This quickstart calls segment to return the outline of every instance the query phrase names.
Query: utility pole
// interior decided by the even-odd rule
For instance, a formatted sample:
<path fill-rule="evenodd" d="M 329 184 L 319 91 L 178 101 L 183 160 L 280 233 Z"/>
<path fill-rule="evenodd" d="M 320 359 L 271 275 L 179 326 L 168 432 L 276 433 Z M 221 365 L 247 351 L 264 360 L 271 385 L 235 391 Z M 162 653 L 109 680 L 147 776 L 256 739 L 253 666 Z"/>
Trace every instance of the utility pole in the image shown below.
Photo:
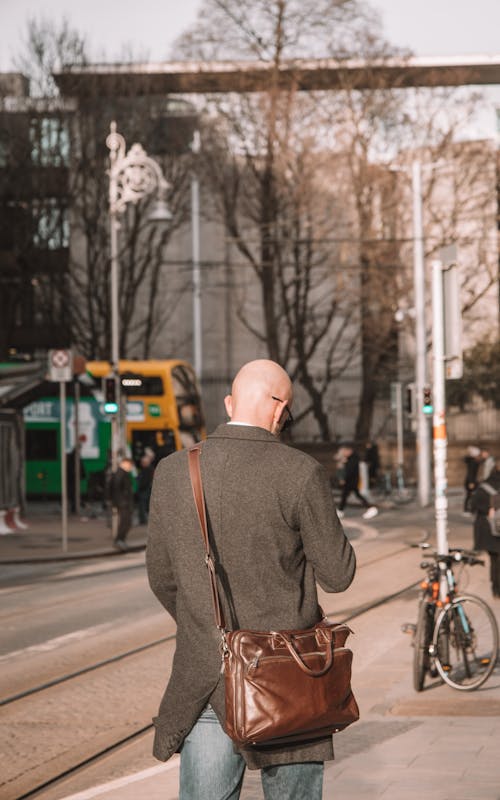
<path fill-rule="evenodd" d="M 414 297 L 415 319 L 416 356 L 415 373 L 417 460 L 418 496 L 421 507 L 429 506 L 431 485 L 430 478 L 430 435 L 428 421 L 423 412 L 423 400 L 424 390 L 427 380 L 427 350 L 425 308 L 425 287 L 424 246 L 422 210 L 421 165 L 416 159 L 412 166 L 413 222 L 414 257 Z"/>
<path fill-rule="evenodd" d="M 200 220 L 199 197 L 199 182 L 197 174 L 197 164 L 194 165 L 191 178 L 191 216 L 192 238 L 192 272 L 193 294 L 193 364 L 197 378 L 201 383 L 202 375 L 202 323 L 200 253 Z M 194 133 L 191 148 L 195 157 L 199 154 L 201 145 L 200 138 L 200 133 L 197 129 Z"/>
<path fill-rule="evenodd" d="M 436 540 L 438 554 L 448 554 L 447 530 L 448 526 L 447 513 L 448 506 L 447 497 L 447 440 L 445 410 L 445 347 L 444 324 L 443 273 L 443 266 L 440 258 L 432 261 L 432 301 L 433 323 L 433 433 L 434 455 L 435 499 Z"/>

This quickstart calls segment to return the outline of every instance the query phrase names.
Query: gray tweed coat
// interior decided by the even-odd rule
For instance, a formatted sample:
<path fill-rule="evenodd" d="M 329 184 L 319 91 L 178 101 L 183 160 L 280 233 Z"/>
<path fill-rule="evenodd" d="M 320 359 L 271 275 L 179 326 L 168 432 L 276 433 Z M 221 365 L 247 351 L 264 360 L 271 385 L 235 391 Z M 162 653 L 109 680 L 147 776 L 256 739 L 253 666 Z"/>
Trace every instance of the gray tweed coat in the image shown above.
<path fill-rule="evenodd" d="M 349 586 L 355 573 L 355 556 L 335 512 L 330 486 L 325 470 L 311 457 L 282 443 L 273 435 L 262 428 L 223 424 L 202 444 L 201 467 L 213 550 L 218 566 L 218 575 L 227 627 L 258 629 L 299 629 L 311 626 L 320 618 L 315 580 L 328 592 L 341 592 Z M 190 484 L 186 451 L 180 451 L 162 460 L 156 469 L 151 500 L 146 558 L 150 587 L 177 623 L 177 639 L 171 674 L 155 723 L 154 756 L 165 761 L 179 748 L 208 701 L 222 723 L 224 719 L 224 688 L 221 673 L 220 641 L 214 618 L 202 538 Z M 331 736 L 313 743 L 241 749 L 249 768 L 285 763 L 333 759 Z"/>

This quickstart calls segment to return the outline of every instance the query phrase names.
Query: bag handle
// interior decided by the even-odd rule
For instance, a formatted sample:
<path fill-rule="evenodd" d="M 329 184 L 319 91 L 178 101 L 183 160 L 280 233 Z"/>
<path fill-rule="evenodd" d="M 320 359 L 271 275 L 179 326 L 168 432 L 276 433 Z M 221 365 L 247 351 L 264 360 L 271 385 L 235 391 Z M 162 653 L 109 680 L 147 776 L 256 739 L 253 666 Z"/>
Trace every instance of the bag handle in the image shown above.
<path fill-rule="evenodd" d="M 201 443 L 199 443 L 188 449 L 188 460 L 190 479 L 205 549 L 205 561 L 208 571 L 216 625 L 222 633 L 225 629 L 225 620 L 221 604 L 217 587 L 215 567 L 214 561 L 210 552 L 206 511 L 206 507 L 204 499 L 200 463 Z"/>
<path fill-rule="evenodd" d="M 333 660 L 332 638 L 331 631 L 328 631 L 329 635 L 326 643 L 325 659 L 325 663 L 323 667 L 317 670 L 311 669 L 303 660 L 295 648 L 291 638 L 288 634 L 281 632 L 274 632 L 276 636 L 282 638 L 289 652 L 303 672 L 313 677 L 320 677 L 330 670 Z"/>

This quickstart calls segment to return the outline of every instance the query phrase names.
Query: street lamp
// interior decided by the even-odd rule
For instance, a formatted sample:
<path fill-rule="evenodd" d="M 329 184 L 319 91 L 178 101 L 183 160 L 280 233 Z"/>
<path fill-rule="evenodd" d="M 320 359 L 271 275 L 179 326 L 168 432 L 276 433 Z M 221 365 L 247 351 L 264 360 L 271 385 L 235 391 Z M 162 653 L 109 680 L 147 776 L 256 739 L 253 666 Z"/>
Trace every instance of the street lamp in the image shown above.
<path fill-rule="evenodd" d="M 141 144 L 133 143 L 127 154 L 125 138 L 117 130 L 116 122 L 112 120 L 106 144 L 110 151 L 109 194 L 111 273 L 111 372 L 115 382 L 118 412 L 112 416 L 112 471 L 116 471 L 118 464 L 118 451 L 124 444 L 121 417 L 121 387 L 119 375 L 119 290 L 118 237 L 119 217 L 125 210 L 128 203 L 136 203 L 147 195 L 156 192 L 157 198 L 147 220 L 154 222 L 171 220 L 172 216 L 165 201 L 169 186 L 158 163 L 147 155 Z M 112 529 L 116 537 L 117 516 L 115 507 L 113 509 Z"/>

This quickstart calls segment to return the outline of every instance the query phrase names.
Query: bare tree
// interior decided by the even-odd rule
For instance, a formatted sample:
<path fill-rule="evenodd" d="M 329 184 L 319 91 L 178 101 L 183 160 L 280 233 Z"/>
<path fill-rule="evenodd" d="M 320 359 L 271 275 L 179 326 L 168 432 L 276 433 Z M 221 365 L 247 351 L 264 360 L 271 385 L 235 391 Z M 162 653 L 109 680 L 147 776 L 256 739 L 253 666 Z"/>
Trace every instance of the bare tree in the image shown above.
<path fill-rule="evenodd" d="M 341 366 L 343 353 L 358 357 L 361 381 L 355 437 L 360 443 L 370 437 L 375 405 L 397 374 L 397 327 L 394 316 L 400 301 L 412 291 L 407 250 L 412 236 L 401 202 L 408 197 L 391 170 L 405 165 L 405 154 L 425 147 L 437 161 L 449 156 L 460 126 L 475 101 L 461 92 L 389 90 L 381 86 L 359 92 L 346 69 L 339 92 L 298 93 L 292 74 L 286 83 L 281 67 L 285 60 L 313 54 L 342 60 L 354 54 L 379 59 L 396 54 L 403 60 L 406 54 L 387 44 L 374 13 L 365 5 L 353 2 L 254 1 L 244 7 L 232 0 L 207 0 L 200 10 L 200 20 L 179 41 L 178 52 L 199 58 L 246 57 L 269 64 L 269 89 L 258 95 L 241 94 L 209 101 L 215 109 L 225 141 L 212 172 L 226 229 L 239 253 L 252 268 L 260 284 L 262 317 L 240 309 L 240 318 L 266 346 L 270 357 L 282 362 L 307 390 L 322 437 L 329 438 L 325 389 L 343 371 L 331 368 L 334 359 Z M 462 189 L 453 186 L 455 212 L 444 215 L 436 203 L 441 226 L 434 219 L 432 244 L 428 239 L 429 252 L 457 237 L 460 217 L 467 213 Z M 351 277 L 351 308 L 339 300 L 336 276 L 347 269 Z M 468 303 L 474 304 L 490 285 L 491 273 L 480 287 L 473 275 Z M 342 239 L 350 253 L 348 263 L 328 244 Z M 334 195 L 345 214 L 327 214 Z M 329 176 L 329 190 L 317 191 L 324 174 Z M 457 172 L 457 180 L 465 187 L 469 170 Z M 481 203 L 476 203 L 474 213 L 481 213 Z M 432 184 L 425 190 L 430 199 Z M 318 304 L 318 286 L 323 290 Z"/>
<path fill-rule="evenodd" d="M 209 177 L 220 201 L 220 211 L 231 241 L 252 269 L 260 286 L 262 317 L 259 321 L 241 306 L 238 314 L 249 330 L 266 345 L 269 356 L 285 365 L 306 391 L 309 401 L 304 413 L 313 413 L 323 440 L 331 437 L 327 396 L 332 384 L 352 362 L 358 343 L 354 322 L 358 306 L 342 285 L 346 264 L 335 236 L 346 230 L 353 203 L 345 201 L 347 193 L 345 159 L 332 159 L 329 129 L 332 97 L 326 93 L 299 94 L 293 75 L 285 86 L 280 69 L 285 59 L 308 55 L 322 47 L 324 55 L 346 58 L 361 37 L 366 51 L 378 54 L 382 47 L 375 14 L 359 3 L 328 0 L 318 3 L 277 0 L 271 3 L 254 2 L 244 8 L 232 0 L 206 2 L 200 12 L 200 21 L 178 43 L 179 52 L 204 58 L 237 55 L 260 59 L 270 65 L 269 91 L 257 95 L 239 94 L 221 100 L 210 98 L 219 120 L 219 132 L 224 141 L 215 157 L 211 151 L 208 162 Z M 356 283 L 351 269 L 351 286 Z"/>

